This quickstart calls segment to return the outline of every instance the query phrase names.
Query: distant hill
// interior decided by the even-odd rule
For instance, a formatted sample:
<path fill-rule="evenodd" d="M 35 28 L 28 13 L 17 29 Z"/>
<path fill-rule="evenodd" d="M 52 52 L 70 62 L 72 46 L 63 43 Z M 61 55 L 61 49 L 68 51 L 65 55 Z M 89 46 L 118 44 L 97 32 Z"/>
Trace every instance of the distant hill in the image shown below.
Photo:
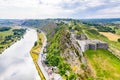
<path fill-rule="evenodd" d="M 21 25 L 21 26 L 25 26 L 36 27 L 40 27 L 44 24 L 48 22 L 48 20 L 37 20 L 39 19 L 34 20 L 30 19 L 31 20 L 25 20 Z"/>
<path fill-rule="evenodd" d="M 110 18 L 106 19 L 81 19 L 81 21 L 84 21 L 97 23 L 111 23 L 120 22 L 120 18 Z"/>
<path fill-rule="evenodd" d="M 24 21 L 25 20 L 12 19 L 0 19 L 0 26 L 4 27 L 5 26 L 14 26 L 18 25 L 18 26 L 22 24 Z"/>
<path fill-rule="evenodd" d="M 67 19 L 62 18 L 58 18 L 56 19 L 22 19 L 24 20 L 16 19 L 0 19 L 0 27 L 9 26 L 21 26 L 36 27 L 41 27 L 45 24 L 51 22 L 51 21 L 54 22 L 58 21 L 58 22 L 62 21 L 66 21 L 66 22 L 70 21 L 74 21 L 77 22 L 75 21 L 82 22 L 87 23 L 85 22 L 90 23 L 96 23 L 94 24 L 101 23 L 120 23 L 120 18 L 116 18 L 102 19 L 71 19 L 67 18 L 69 19 L 65 18 Z"/>

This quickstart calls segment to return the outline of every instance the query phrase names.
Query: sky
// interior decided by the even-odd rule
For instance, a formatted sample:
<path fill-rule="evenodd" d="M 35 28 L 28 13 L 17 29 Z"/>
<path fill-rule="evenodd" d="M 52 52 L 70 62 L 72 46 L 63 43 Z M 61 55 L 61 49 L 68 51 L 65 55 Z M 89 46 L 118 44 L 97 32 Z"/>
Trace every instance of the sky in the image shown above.
<path fill-rule="evenodd" d="M 37 19 L 54 18 L 71 18 L 78 19 L 95 18 L 120 18 L 120 0 L 0 0 L 0 19 Z"/>

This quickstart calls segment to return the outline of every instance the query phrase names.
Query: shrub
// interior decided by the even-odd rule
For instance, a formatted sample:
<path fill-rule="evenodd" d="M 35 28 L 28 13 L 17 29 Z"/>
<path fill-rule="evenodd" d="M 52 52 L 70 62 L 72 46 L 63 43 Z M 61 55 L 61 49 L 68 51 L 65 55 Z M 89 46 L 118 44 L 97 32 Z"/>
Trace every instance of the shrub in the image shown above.
<path fill-rule="evenodd" d="M 34 46 L 37 46 L 37 40 L 34 44 Z"/>
<path fill-rule="evenodd" d="M 76 80 L 76 76 L 77 78 L 76 74 L 72 73 L 70 73 L 70 77 L 69 75 L 68 80 Z"/>
<path fill-rule="evenodd" d="M 119 37 L 118 42 L 120 42 L 120 38 Z"/>
<path fill-rule="evenodd" d="M 85 66 L 82 62 L 81 67 L 83 70 L 85 67 Z"/>

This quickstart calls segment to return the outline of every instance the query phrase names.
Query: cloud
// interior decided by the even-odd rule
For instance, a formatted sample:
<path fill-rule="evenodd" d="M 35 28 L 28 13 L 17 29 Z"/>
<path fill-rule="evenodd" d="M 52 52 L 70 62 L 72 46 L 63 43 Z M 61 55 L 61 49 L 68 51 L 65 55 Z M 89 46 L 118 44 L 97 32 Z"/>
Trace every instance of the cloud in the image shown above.
<path fill-rule="evenodd" d="M 120 0 L 108 0 L 110 1 L 106 0 L 53 0 L 55 1 L 51 0 L 0 0 L 0 18 L 52 18 L 63 17 L 68 18 L 66 17 L 77 18 L 83 18 L 90 17 L 91 14 L 94 14 L 91 16 L 95 16 L 93 17 L 97 18 L 97 16 L 104 15 L 104 14 L 101 13 L 101 11 L 105 13 L 105 15 L 107 15 L 110 17 L 115 17 L 113 16 L 116 11 L 116 14 L 120 14 L 119 9 L 117 8 L 113 8 L 116 7 L 116 4 L 119 8 Z M 116 16 L 119 17 L 120 17 L 120 15 Z M 107 9 L 109 10 L 106 10 Z"/>
<path fill-rule="evenodd" d="M 106 8 L 98 11 L 100 12 L 98 13 L 104 13 L 108 14 L 115 13 L 113 14 L 118 13 L 120 13 L 120 6 L 114 6 L 116 7 L 112 7 L 112 10 L 110 6 L 110 8 Z"/>

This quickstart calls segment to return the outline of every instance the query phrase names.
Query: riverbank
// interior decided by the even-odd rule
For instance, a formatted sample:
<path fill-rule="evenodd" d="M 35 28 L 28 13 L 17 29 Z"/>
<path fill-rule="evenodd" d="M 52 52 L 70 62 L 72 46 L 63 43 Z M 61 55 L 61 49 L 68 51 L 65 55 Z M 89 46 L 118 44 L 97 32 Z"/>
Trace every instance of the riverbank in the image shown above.
<path fill-rule="evenodd" d="M 9 47 L 22 38 L 26 31 L 26 29 L 18 28 L 11 28 L 8 30 L 4 31 L 0 31 L 0 54 L 6 49 Z M 4 28 L 6 28 L 5 26 Z"/>
<path fill-rule="evenodd" d="M 41 48 L 42 48 L 42 45 L 44 41 L 44 35 L 41 31 L 41 33 L 37 32 L 37 37 L 38 37 L 36 42 L 35 42 L 33 47 L 30 52 L 31 55 L 37 70 L 39 75 L 41 79 L 41 80 L 45 80 L 45 78 L 37 62 L 38 62 L 38 60 Z"/>
<path fill-rule="evenodd" d="M 35 43 L 33 48 L 31 50 L 31 55 L 32 57 L 37 70 L 38 70 L 38 72 L 40 76 L 41 80 L 53 80 L 51 79 L 59 80 L 63 80 L 59 74 L 56 74 L 52 69 L 54 68 L 52 66 L 48 66 L 45 64 L 46 56 L 47 55 L 46 52 L 47 39 L 45 33 L 44 32 L 40 32 L 39 34 L 38 32 L 38 39 Z"/>

